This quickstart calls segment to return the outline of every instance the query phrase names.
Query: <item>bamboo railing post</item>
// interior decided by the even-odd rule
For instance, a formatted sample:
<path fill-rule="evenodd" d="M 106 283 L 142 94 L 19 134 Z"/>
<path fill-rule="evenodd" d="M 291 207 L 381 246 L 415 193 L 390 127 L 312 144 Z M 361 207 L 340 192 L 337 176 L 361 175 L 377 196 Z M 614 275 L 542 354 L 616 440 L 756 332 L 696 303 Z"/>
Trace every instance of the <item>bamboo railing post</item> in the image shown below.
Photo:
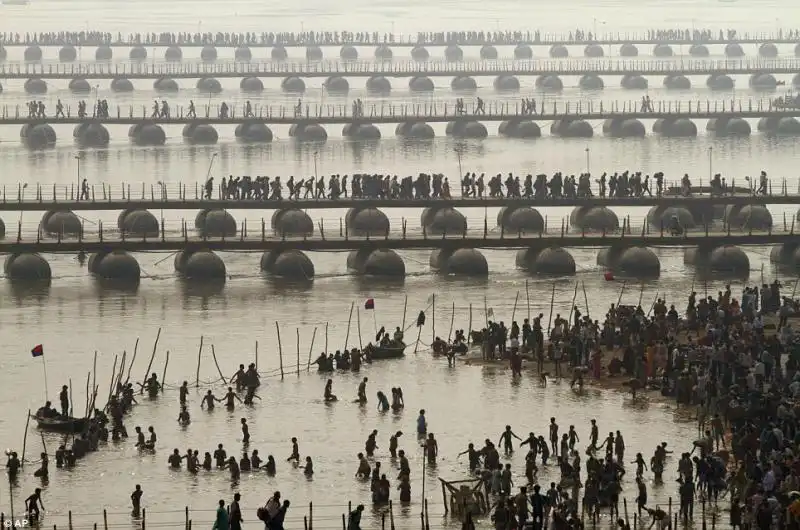
<path fill-rule="evenodd" d="M 308 528 L 309 530 L 313 530 L 313 502 L 309 502 L 309 514 L 308 516 L 309 520 L 309 524 Z"/>
<path fill-rule="evenodd" d="M 108 530 L 108 524 L 107 511 L 105 508 L 103 511 L 103 524 L 104 530 Z"/>

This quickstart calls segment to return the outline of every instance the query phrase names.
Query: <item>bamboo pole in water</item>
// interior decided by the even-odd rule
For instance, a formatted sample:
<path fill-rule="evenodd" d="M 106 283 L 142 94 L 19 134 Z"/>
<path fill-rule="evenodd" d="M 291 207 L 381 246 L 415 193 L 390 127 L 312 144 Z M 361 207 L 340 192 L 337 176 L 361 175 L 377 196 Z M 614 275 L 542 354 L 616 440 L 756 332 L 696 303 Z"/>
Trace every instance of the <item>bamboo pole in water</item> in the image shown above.
<path fill-rule="evenodd" d="M 97 357 L 98 353 L 96 349 L 94 352 L 93 364 L 92 379 L 92 388 L 96 387 L 97 365 Z M 72 397 L 70 394 L 70 416 L 73 416 L 72 411 L 73 405 L 72 401 Z"/>
<path fill-rule="evenodd" d="M 204 338 L 201 334 L 200 340 L 200 344 L 198 350 L 198 354 L 196 374 L 196 388 L 199 388 L 199 384 L 200 380 L 199 380 L 201 360 L 201 356 L 203 348 Z"/>
<path fill-rule="evenodd" d="M 469 307 L 469 312 L 468 331 L 467 339 L 468 345 L 471 341 L 472 333 L 472 305 L 470 302 Z"/>
<path fill-rule="evenodd" d="M 307 372 L 310 371 L 311 358 L 316 336 L 317 328 L 315 327 L 312 334 L 311 344 L 309 349 L 307 367 Z"/>
<path fill-rule="evenodd" d="M 110 382 L 109 387 L 109 393 L 107 403 L 110 402 L 111 397 L 113 394 L 114 384 L 116 377 L 117 364 L 118 360 L 118 355 L 115 355 Z"/>
<path fill-rule="evenodd" d="M 166 381 L 166 377 L 169 360 L 169 354 L 171 353 L 167 349 L 164 367 L 162 374 L 161 385 L 161 391 L 163 394 L 164 390 L 164 386 Z"/>
<path fill-rule="evenodd" d="M 360 308 L 356 308 L 357 320 L 357 330 L 359 342 L 359 347 L 363 352 L 362 336 L 360 322 Z"/>
<path fill-rule="evenodd" d="M 127 367 L 126 360 L 127 354 L 126 350 L 123 350 L 123 353 L 120 366 L 120 369 L 114 382 L 114 394 L 116 394 L 119 387 L 121 383 L 122 378 L 125 372 L 125 368 Z"/>
<path fill-rule="evenodd" d="M 488 312 L 487 299 L 485 295 L 484 297 L 484 304 L 485 324 L 485 328 L 488 329 L 488 321 L 489 323 Z"/>
<path fill-rule="evenodd" d="M 30 421 L 31 413 L 30 409 L 28 409 L 24 434 L 23 441 L 21 461 L 21 466 L 24 466 L 27 439 L 27 435 Z"/>
<path fill-rule="evenodd" d="M 257 372 L 258 370 L 258 342 L 256 339 L 255 344 L 255 366 Z"/>
<path fill-rule="evenodd" d="M 590 310 L 588 301 L 588 297 L 584 281 L 581 282 L 584 296 L 585 306 L 586 304 L 587 317 L 591 316 L 590 315 Z"/>
<path fill-rule="evenodd" d="M 355 303 L 351 301 L 351 306 L 348 320 L 348 324 L 345 341 L 344 348 L 346 352 L 349 340 L 349 338 L 350 330 L 352 317 L 352 313 L 354 308 Z"/>
<path fill-rule="evenodd" d="M 126 378 L 125 384 L 128 385 L 127 384 L 130 380 L 131 372 L 136 359 L 136 357 L 138 350 L 139 338 L 137 337 L 134 348 L 132 357 L 131 362 L 128 368 L 128 372 Z"/>
<path fill-rule="evenodd" d="M 556 285 L 554 281 L 553 283 L 551 297 L 549 316 L 548 324 L 547 326 L 547 330 L 546 330 L 549 336 L 550 327 L 552 323 L 554 304 Z"/>
<path fill-rule="evenodd" d="M 157 335 L 154 344 L 153 349 L 150 360 L 147 367 L 144 378 L 143 378 L 141 386 L 140 393 L 144 393 L 144 385 L 150 372 L 151 367 L 157 351 L 157 345 L 160 337 L 161 329 L 162 328 L 158 328 Z M 198 373 L 199 371 L 199 363 L 198 365 Z"/>
<path fill-rule="evenodd" d="M 435 340 L 436 336 L 435 328 L 436 314 L 435 310 L 436 306 L 435 304 L 436 300 L 435 292 L 432 296 L 432 316 L 431 320 L 432 326 L 432 342 Z"/>
<path fill-rule="evenodd" d="M 577 298 L 578 288 L 578 282 L 576 281 L 573 297 L 572 302 L 570 307 L 570 311 L 567 323 L 567 328 L 569 329 L 571 327 L 572 323 L 572 317 L 574 312 L 576 299 Z"/>
<path fill-rule="evenodd" d="M 526 278 L 525 286 L 526 296 L 526 300 L 527 318 L 530 323 L 531 313 L 530 301 L 529 288 L 529 282 Z"/>
<path fill-rule="evenodd" d="M 405 331 L 405 327 L 407 312 L 408 295 L 406 295 L 404 301 L 403 315 L 401 331 L 402 329 L 404 333 Z"/>
<path fill-rule="evenodd" d="M 452 306 L 450 327 L 448 335 L 448 342 L 450 342 L 452 335 L 454 325 L 455 313 L 455 302 L 453 302 Z"/>
<path fill-rule="evenodd" d="M 86 395 L 85 410 L 84 417 L 88 417 L 89 413 L 90 393 L 89 391 L 90 387 L 91 372 L 87 372 L 86 388 L 85 389 Z"/>
<path fill-rule="evenodd" d="M 326 322 L 325 329 L 325 344 L 324 351 L 327 356 L 328 352 L 328 322 Z"/>
<path fill-rule="evenodd" d="M 300 375 L 300 337 L 299 326 L 296 330 L 296 372 L 298 378 Z"/>
<path fill-rule="evenodd" d="M 638 307 L 641 307 L 644 292 L 645 288 L 645 284 L 646 283 L 642 282 L 640 290 L 640 294 L 638 303 Z"/>
<path fill-rule="evenodd" d="M 212 358 L 214 362 L 220 376 L 222 380 L 223 384 L 227 385 L 228 383 L 218 363 L 215 353 L 215 349 L 214 344 L 211 345 L 212 353 Z"/>
<path fill-rule="evenodd" d="M 515 314 L 516 312 L 519 295 L 519 291 L 517 291 L 515 296 L 515 300 L 513 306 L 512 313 L 511 322 L 512 324 L 515 320 Z"/>
<path fill-rule="evenodd" d="M 284 378 L 283 360 L 282 351 L 282 347 L 280 335 L 280 330 L 278 322 L 275 322 L 276 328 L 278 341 L 279 351 L 279 365 L 281 377 L 282 381 Z"/>
<path fill-rule="evenodd" d="M 619 307 L 626 285 L 626 281 L 623 281 L 618 299 L 616 306 L 617 307 Z"/>
<path fill-rule="evenodd" d="M 70 403 L 69 414 L 71 417 L 75 417 L 72 415 L 74 414 L 73 409 L 73 403 L 72 382 L 70 377 L 69 382 L 69 399 Z M 91 413 L 93 409 L 91 406 L 89 411 L 91 415 Z"/>

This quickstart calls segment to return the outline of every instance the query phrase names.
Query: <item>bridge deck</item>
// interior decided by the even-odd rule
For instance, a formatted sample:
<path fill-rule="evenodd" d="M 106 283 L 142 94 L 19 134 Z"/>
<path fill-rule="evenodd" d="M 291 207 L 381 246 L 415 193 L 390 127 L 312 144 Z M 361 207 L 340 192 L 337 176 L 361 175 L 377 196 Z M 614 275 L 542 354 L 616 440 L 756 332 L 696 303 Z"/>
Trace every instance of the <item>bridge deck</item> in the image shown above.
<path fill-rule="evenodd" d="M 749 74 L 761 73 L 800 74 L 800 59 L 761 59 L 757 58 L 720 60 L 677 58 L 668 60 L 638 59 L 503 60 L 495 61 L 436 62 L 391 61 L 387 62 L 365 61 L 268 62 L 166 63 L 122 63 L 46 64 L 16 63 L 0 65 L 0 78 L 11 79 L 45 78 L 60 79 L 105 79 L 124 77 L 132 79 L 185 78 L 215 77 L 222 78 L 260 77 L 264 78 L 345 76 L 358 77 L 469 76 L 473 77 L 510 75 L 521 76 L 556 75 L 651 75 L 655 76 L 678 75 Z"/>
<path fill-rule="evenodd" d="M 121 237 L 118 233 L 110 233 L 102 237 L 97 234 L 87 234 L 79 239 L 63 240 L 18 238 L 0 241 L 0 253 L 30 252 L 51 253 L 84 251 L 89 252 L 123 250 L 132 252 L 153 251 L 172 251 L 184 249 L 204 249 L 224 251 L 260 251 L 293 249 L 307 251 L 341 251 L 376 248 L 407 249 L 468 248 L 501 249 L 514 249 L 532 247 L 581 247 L 598 248 L 616 245 L 662 247 L 683 247 L 703 245 L 764 245 L 797 242 L 797 236 L 793 231 L 740 233 L 718 231 L 700 232 L 675 237 L 657 232 L 649 234 L 607 234 L 553 233 L 513 236 L 483 232 L 478 236 L 468 234 L 464 236 L 426 236 L 419 234 L 390 233 L 388 237 L 346 237 L 325 235 L 306 238 L 284 238 L 268 235 L 264 231 L 228 238 L 203 238 L 186 235 L 167 233 L 164 237 L 148 238 Z"/>
<path fill-rule="evenodd" d="M 181 106 L 173 107 L 169 118 L 152 118 L 152 108 L 145 106 L 118 106 L 111 109 L 111 116 L 107 118 L 77 117 L 68 109 L 65 117 L 30 118 L 21 105 L 0 107 L 0 125 L 47 123 L 75 124 L 93 122 L 111 125 L 131 125 L 146 123 L 181 125 L 190 123 L 227 124 L 239 124 L 245 122 L 256 122 L 291 125 L 300 122 L 327 124 L 340 124 L 356 122 L 381 124 L 420 121 L 430 122 L 531 120 L 536 121 L 550 121 L 568 119 L 599 120 L 614 119 L 650 119 L 671 118 L 706 119 L 726 117 L 753 118 L 771 117 L 778 118 L 800 116 L 800 108 L 786 108 L 774 105 L 772 101 L 759 99 L 738 99 L 734 100 L 682 100 L 672 101 L 662 100 L 654 102 L 653 111 L 641 112 L 639 100 L 605 101 L 552 101 L 539 106 L 536 113 L 523 113 L 519 101 L 485 100 L 484 112 L 477 112 L 474 103 L 466 105 L 465 112 L 456 113 L 453 101 L 432 101 L 398 104 L 385 103 L 367 104 L 361 114 L 354 117 L 351 104 L 305 104 L 297 111 L 295 106 L 282 105 L 254 107 L 251 117 L 245 117 L 242 109 L 231 107 L 228 116 L 221 118 L 217 107 L 198 108 L 199 117 L 187 117 L 187 109 Z"/>
<path fill-rule="evenodd" d="M 755 203 L 793 205 L 800 204 L 800 194 L 789 194 L 785 181 L 775 183 L 774 192 L 766 195 L 734 195 L 714 196 L 699 194 L 688 197 L 677 196 L 647 197 L 533 198 L 490 198 L 456 197 L 449 199 L 382 199 L 374 198 L 352 199 L 244 200 L 200 199 L 203 183 L 159 185 L 143 184 L 113 188 L 105 185 L 90 186 L 90 200 L 77 201 L 75 186 L 39 186 L 34 190 L 3 186 L 0 212 L 68 210 L 77 211 L 119 211 L 128 209 L 178 210 L 222 209 L 226 210 L 331 209 L 362 208 L 479 208 L 524 207 L 544 208 L 553 207 L 637 207 L 670 206 L 690 208 L 719 204 L 746 205 Z"/>

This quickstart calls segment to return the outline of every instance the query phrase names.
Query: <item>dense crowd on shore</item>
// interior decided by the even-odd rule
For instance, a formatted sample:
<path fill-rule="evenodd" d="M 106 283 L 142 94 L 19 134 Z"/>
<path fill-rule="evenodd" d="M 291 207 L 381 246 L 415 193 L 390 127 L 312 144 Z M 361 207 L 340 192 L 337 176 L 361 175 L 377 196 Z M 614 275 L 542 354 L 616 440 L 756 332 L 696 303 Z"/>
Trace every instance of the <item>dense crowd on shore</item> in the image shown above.
<path fill-rule="evenodd" d="M 532 359 L 541 378 L 571 374 L 571 385 L 582 389 L 585 376 L 606 383 L 618 380 L 632 391 L 634 400 L 644 390 L 654 390 L 684 406 L 697 407 L 700 437 L 691 447 L 679 448 L 677 507 L 681 521 L 691 520 L 697 512 L 696 503 L 703 502 L 703 512 L 714 513 L 727 503 L 729 524 L 718 518 L 721 527 L 767 530 L 800 528 L 800 356 L 800 341 L 790 319 L 800 313 L 798 301 L 782 295 L 782 285 L 777 282 L 745 288 L 737 300 L 729 286 L 712 297 L 690 293 L 684 313 L 658 297 L 647 312 L 640 306 L 611 305 L 607 313 L 595 321 L 575 306 L 566 319 L 556 314 L 547 342 L 541 316 L 506 330 L 504 324 L 491 322 L 480 334 L 485 359 L 507 358 L 515 377 L 521 376 L 522 354 Z M 611 516 L 618 515 L 618 485 L 627 465 L 613 440 L 621 434 L 612 432 L 602 445 L 593 419 L 584 481 L 580 473 L 580 460 L 576 451 L 567 465 L 562 463 L 562 484 L 570 477 L 584 488 L 583 508 L 592 519 L 603 508 L 609 508 Z M 655 484 L 660 484 L 667 452 L 665 444 L 656 450 L 648 466 L 640 452 L 635 458 L 639 518 L 645 509 L 658 528 L 668 528 L 668 516 L 661 507 L 648 507 L 644 473 L 653 473 Z M 528 518 L 529 510 L 511 496 L 501 515 L 495 515 L 497 530 L 516 526 L 508 520 Z M 607 452 L 604 465 L 593 456 L 605 444 Z M 567 516 L 579 517 L 581 510 L 575 502 Z M 570 426 L 568 449 L 571 455 L 575 440 Z M 550 436 L 554 448 L 560 439 Z M 546 361 L 552 371 L 544 372 Z M 559 528 L 579 528 L 578 524 Z"/>
<path fill-rule="evenodd" d="M 233 176 L 223 177 L 217 189 L 213 177 L 205 182 L 205 199 L 247 200 L 354 199 L 420 200 L 453 198 L 450 181 L 445 175 L 421 173 L 415 176 L 400 177 L 396 175 L 359 173 L 351 175 L 310 176 L 305 178 L 292 175 L 287 180 L 277 176 Z M 670 189 L 662 171 L 651 175 L 636 171 L 622 172 L 604 173 L 597 177 L 588 172 L 568 175 L 558 172 L 550 176 L 543 174 L 519 176 L 512 173 L 489 176 L 472 172 L 465 173 L 460 182 L 461 198 L 501 198 L 550 199 L 656 197 L 669 194 L 688 196 L 698 193 L 687 173 L 681 178 L 679 187 Z M 718 196 L 734 192 L 725 178 L 717 173 L 704 193 Z M 766 172 L 761 172 L 757 185 L 751 192 L 755 195 L 766 195 L 769 184 Z"/>
<path fill-rule="evenodd" d="M 577 43 L 584 43 L 607 39 L 619 39 L 619 36 L 593 34 L 592 32 L 577 28 L 573 30 L 554 34 L 544 33 L 540 30 L 518 31 L 496 31 L 486 30 L 419 32 L 409 35 L 399 35 L 387 32 L 371 31 L 234 32 L 190 32 L 114 33 L 94 30 L 27 33 L 0 32 L 0 44 L 81 45 L 198 45 L 209 44 L 233 46 L 246 45 L 375 45 L 400 42 L 433 45 L 459 44 L 466 45 L 514 45 L 520 43 L 546 43 L 554 41 L 569 41 Z M 734 41 L 738 38 L 747 37 L 734 30 L 726 30 L 667 28 L 657 29 L 646 30 L 639 38 L 658 42 L 681 41 L 708 42 L 713 40 Z M 800 38 L 800 30 L 778 30 L 774 37 L 778 39 Z"/>

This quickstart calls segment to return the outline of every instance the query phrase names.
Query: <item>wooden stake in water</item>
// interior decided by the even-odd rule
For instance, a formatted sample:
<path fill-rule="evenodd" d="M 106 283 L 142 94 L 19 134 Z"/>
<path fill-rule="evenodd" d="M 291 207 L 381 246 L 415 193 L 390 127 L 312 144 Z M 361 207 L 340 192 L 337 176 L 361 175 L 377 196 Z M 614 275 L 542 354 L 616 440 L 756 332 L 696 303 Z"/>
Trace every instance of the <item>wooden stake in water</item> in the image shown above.
<path fill-rule="evenodd" d="M 643 281 L 641 285 L 639 300 L 638 303 L 638 307 L 641 307 L 644 292 L 645 288 L 645 284 Z"/>
<path fill-rule="evenodd" d="M 406 294 L 404 301 L 403 315 L 401 331 L 402 329 L 404 333 L 405 331 L 405 325 L 406 321 L 407 311 L 408 296 Z"/>
<path fill-rule="evenodd" d="M 204 338 L 201 334 L 200 340 L 200 344 L 198 349 L 198 353 L 196 373 L 196 388 L 200 388 L 199 387 L 200 380 L 199 379 L 201 362 L 201 358 L 203 347 Z"/>
<path fill-rule="evenodd" d="M 519 291 L 517 291 L 515 296 L 515 300 L 513 305 L 512 312 L 511 323 L 515 322 L 515 317 L 517 306 L 519 295 Z"/>
<path fill-rule="evenodd" d="M 344 348 L 345 351 L 347 351 L 348 344 L 352 317 L 352 314 L 354 307 L 355 302 L 351 302 L 351 306 L 348 320 L 348 324 L 345 341 Z"/>
<path fill-rule="evenodd" d="M 435 326 L 436 315 L 435 310 L 435 303 L 436 299 L 435 292 L 432 296 L 432 316 L 431 320 L 432 326 L 432 342 L 434 341 L 436 337 Z"/>
<path fill-rule="evenodd" d="M 529 290 L 529 283 L 527 279 L 526 280 L 525 284 L 526 296 L 526 300 L 527 318 L 530 323 L 531 313 L 530 301 Z"/>
<path fill-rule="evenodd" d="M 157 336 L 154 342 L 153 350 L 151 356 L 150 360 L 147 367 L 146 372 L 141 384 L 140 393 L 144 393 L 144 386 L 151 369 L 154 358 L 156 354 L 158 341 L 159 341 L 161 331 L 160 327 L 157 332 Z M 199 359 L 198 361 L 198 375 L 199 373 Z M 201 345 L 202 343 L 202 337 L 201 339 Z"/>
<path fill-rule="evenodd" d="M 360 324 L 360 308 L 356 308 L 357 320 L 357 330 L 359 342 L 359 349 L 363 351 L 362 336 Z M 376 334 L 377 336 L 377 332 L 376 330 Z M 377 342 L 377 337 L 376 340 Z"/>
<path fill-rule="evenodd" d="M 469 310 L 468 333 L 467 339 L 468 345 L 471 341 L 472 331 L 472 305 L 470 302 L 469 306 Z"/>
<path fill-rule="evenodd" d="M 547 332 L 549 336 L 549 333 L 552 322 L 554 306 L 554 302 L 556 286 L 555 282 L 553 282 L 551 297 L 550 307 L 549 314 L 549 318 L 547 328 Z"/>
<path fill-rule="evenodd" d="M 126 377 L 125 384 L 126 385 L 130 382 L 130 378 L 132 369 L 136 359 L 136 357 L 138 350 L 139 338 L 137 337 L 134 348 L 132 357 L 131 362 L 128 368 L 128 372 Z"/>
<path fill-rule="evenodd" d="M 315 338 L 317 330 L 317 328 L 315 327 L 312 334 L 311 344 L 309 349 L 307 367 L 307 371 L 310 371 L 311 358 L 313 349 L 314 348 Z"/>
<path fill-rule="evenodd" d="M 280 335 L 280 330 L 278 322 L 275 322 L 276 328 L 278 341 L 279 353 L 279 365 L 281 377 L 282 381 L 284 378 L 283 360 L 282 351 L 282 345 Z"/>
<path fill-rule="evenodd" d="M 325 329 L 325 344 L 324 351 L 327 356 L 328 353 L 328 326 L 329 326 L 328 322 L 326 322 Z"/>
<path fill-rule="evenodd" d="M 219 374 L 223 384 L 227 385 L 228 383 L 218 363 L 215 353 L 215 348 L 214 344 L 211 345 L 212 353 L 212 358 L 214 362 Z"/>
<path fill-rule="evenodd" d="M 590 310 L 589 306 L 587 293 L 585 285 L 585 282 L 581 281 L 584 297 L 586 309 L 587 315 L 588 318 L 590 315 Z"/>
<path fill-rule="evenodd" d="M 169 360 L 169 354 L 171 353 L 167 349 L 164 367 L 162 374 L 161 385 L 161 393 L 165 392 L 164 391 L 165 384 L 167 371 Z"/>
<path fill-rule="evenodd" d="M 452 338 L 452 334 L 454 325 L 455 313 L 455 302 L 453 302 L 452 306 L 450 327 L 448 335 L 448 342 L 450 342 Z"/>
<path fill-rule="evenodd" d="M 23 441 L 21 461 L 21 466 L 24 466 L 26 449 L 27 437 L 31 415 L 30 409 L 28 409 L 24 434 Z"/>
<path fill-rule="evenodd" d="M 300 335 L 299 328 L 296 328 L 296 374 L 298 378 L 300 375 Z"/>

